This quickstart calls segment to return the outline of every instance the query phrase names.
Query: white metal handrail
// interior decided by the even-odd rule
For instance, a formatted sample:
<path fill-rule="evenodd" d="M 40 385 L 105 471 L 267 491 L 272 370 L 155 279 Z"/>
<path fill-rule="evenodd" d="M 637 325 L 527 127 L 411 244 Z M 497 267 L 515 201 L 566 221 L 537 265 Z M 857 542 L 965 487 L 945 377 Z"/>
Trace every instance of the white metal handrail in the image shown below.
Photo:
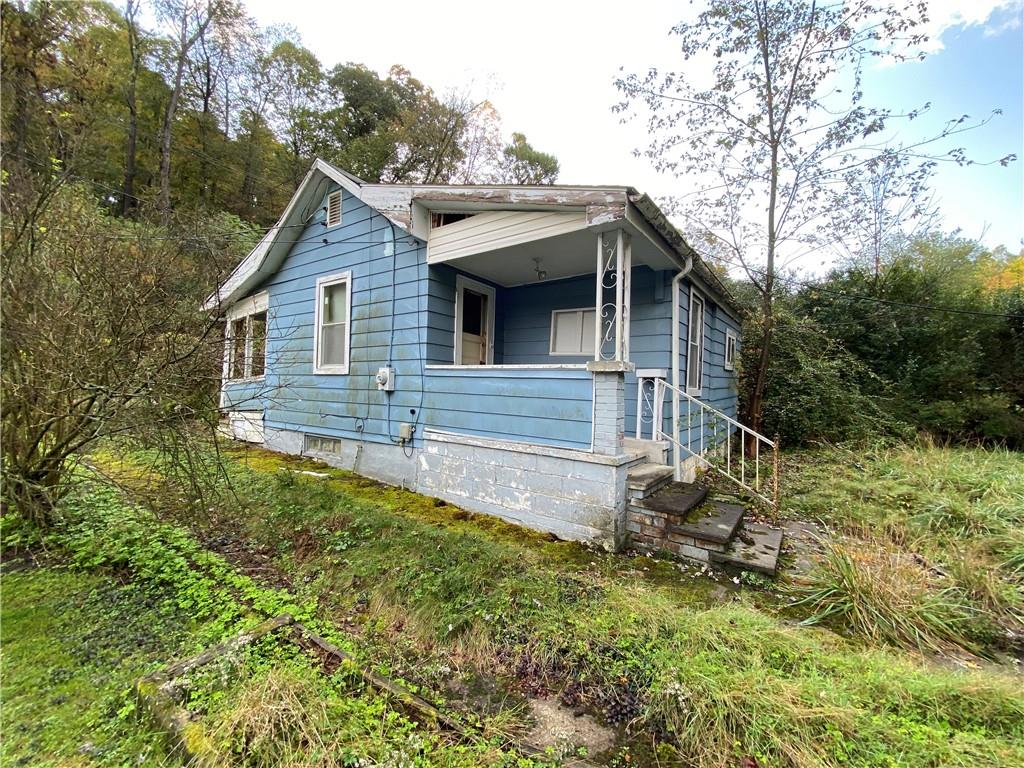
<path fill-rule="evenodd" d="M 653 438 L 669 441 L 676 448 L 675 467 L 678 476 L 683 451 L 696 457 L 706 468 L 714 470 L 775 509 L 779 507 L 779 441 L 770 439 L 663 379 L 655 379 L 654 403 L 655 407 Z M 673 434 L 669 435 L 662 430 L 661 413 L 667 390 L 673 394 Z M 761 461 L 762 446 L 771 451 L 771 473 L 762 473 Z M 733 434 L 739 431 L 738 457 L 733 456 Z M 705 426 L 711 427 L 711 445 L 705 450 Z M 686 404 L 686 421 L 683 425 L 679 404 L 681 398 Z M 693 431 L 699 429 L 699 450 L 694 450 Z M 678 435 L 683 427 L 687 435 L 685 445 Z M 747 467 L 748 459 L 753 463 L 753 477 L 749 475 Z M 724 439 L 718 438 L 724 425 Z"/>

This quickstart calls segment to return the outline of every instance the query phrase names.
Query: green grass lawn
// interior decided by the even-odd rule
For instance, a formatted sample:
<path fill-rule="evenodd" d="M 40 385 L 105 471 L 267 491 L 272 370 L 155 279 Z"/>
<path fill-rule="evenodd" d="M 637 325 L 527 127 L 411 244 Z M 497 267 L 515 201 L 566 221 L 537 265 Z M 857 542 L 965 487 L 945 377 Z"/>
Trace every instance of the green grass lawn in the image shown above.
<path fill-rule="evenodd" d="M 1009 664 L 959 669 L 937 654 L 970 646 L 995 658 L 1013 622 L 1021 584 L 1012 549 L 1020 532 L 1017 499 L 1024 460 L 1014 454 L 906 448 L 859 455 L 860 468 L 839 453 L 807 455 L 788 461 L 789 508 L 794 514 L 825 520 L 843 531 L 848 551 L 865 542 L 884 549 L 899 565 L 941 571 L 918 584 L 927 609 L 956 630 L 943 635 L 924 619 L 922 636 L 879 630 L 881 588 L 867 598 L 851 594 L 873 584 L 859 558 L 843 591 L 821 592 L 837 578 L 828 566 L 794 588 L 708 574 L 658 558 L 614 556 L 519 529 L 428 498 L 294 458 L 238 448 L 229 451 L 227 479 L 215 494 L 198 499 L 171 478 L 144 468 L 147 457 L 136 454 L 120 466 L 111 456 L 96 457 L 106 470 L 126 480 L 148 509 L 127 505 L 94 486 L 66 504 L 67 526 L 47 539 L 69 557 L 60 578 L 105 579 L 128 573 L 133 583 L 174 591 L 174 603 L 200 623 L 188 642 L 218 640 L 244 623 L 288 608 L 327 632 L 363 663 L 402 680 L 475 727 L 479 742 L 455 745 L 368 696 L 356 710 L 336 709 L 342 688 L 292 658 L 249 666 L 204 715 L 237 763 L 257 764 L 238 747 L 240 712 L 261 711 L 254 701 L 320 701 L 282 726 L 281 744 L 310 729 L 339 756 L 381 765 L 397 749 L 414 765 L 511 765 L 510 746 L 528 729 L 524 698 L 548 693 L 619 727 L 616 747 L 590 759 L 606 765 L 733 766 L 750 757 L 763 766 L 1024 765 L 1024 682 Z M 977 570 L 991 570 L 1007 613 L 966 588 L 944 543 L 985 548 Z M 8 611 L 50 568 L 4 577 L 5 680 L 44 661 L 9 655 Z M 985 515 L 1001 520 L 962 536 L 935 524 L 940 508 L 947 520 Z M 933 593 L 983 619 L 984 632 L 926 602 Z M 260 765 L 292 765 L 289 750 L 270 747 Z M 24 622 L 44 622 L 45 603 L 26 598 Z M 141 739 L 131 718 L 121 718 L 122 743 Z M 5 711 L 5 731 L 32 719 Z M 492 690 L 487 704 L 465 691 Z M 818 615 L 821 627 L 799 623 Z M 202 553 L 209 545 L 228 559 Z M 858 610 L 839 610 L 855 597 Z"/>
<path fill-rule="evenodd" d="M 967 650 L 986 656 L 1024 652 L 1024 455 L 1015 452 L 920 445 L 916 447 L 882 447 L 867 451 L 834 450 L 794 457 L 795 471 L 787 484 L 789 514 L 823 520 L 840 535 L 828 549 L 824 563 L 803 585 L 806 605 L 841 628 L 881 642 L 932 652 Z"/>
<path fill-rule="evenodd" d="M 189 646 L 188 615 L 170 609 L 163 593 L 142 583 L 123 584 L 118 578 L 50 564 L 42 567 L 31 566 L 4 574 L 2 585 L 2 673 L 3 734 L 0 762 L 6 766 L 130 765 L 159 766 L 167 759 L 163 737 L 147 729 L 128 714 L 125 694 L 136 678 Z"/>

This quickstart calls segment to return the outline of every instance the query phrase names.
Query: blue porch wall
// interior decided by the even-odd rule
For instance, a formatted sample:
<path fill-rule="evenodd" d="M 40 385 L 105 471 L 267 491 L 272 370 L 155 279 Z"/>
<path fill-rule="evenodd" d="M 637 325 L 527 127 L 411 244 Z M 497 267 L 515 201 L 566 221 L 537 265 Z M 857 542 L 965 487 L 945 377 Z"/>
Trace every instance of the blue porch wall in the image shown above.
<path fill-rule="evenodd" d="M 590 275 L 508 289 L 503 294 L 503 320 L 504 336 L 497 337 L 503 342 L 503 359 L 506 364 L 586 363 L 590 355 L 550 355 L 551 312 L 562 309 L 589 308 L 594 307 L 595 277 Z M 669 369 L 671 356 L 671 317 L 670 272 L 655 272 L 645 266 L 632 269 L 630 358 L 638 368 Z M 636 403 L 636 376 L 627 373 L 625 384 L 626 435 L 635 435 Z M 670 427 L 670 416 L 666 415 L 663 429 Z M 650 425 L 646 426 L 645 437 L 650 436 Z"/>
<path fill-rule="evenodd" d="M 498 439 L 508 439 L 585 450 L 589 450 L 592 442 L 593 378 L 584 368 L 568 368 L 543 370 L 502 368 L 438 369 L 427 368 L 426 373 L 425 407 L 428 424 L 437 429 Z"/>

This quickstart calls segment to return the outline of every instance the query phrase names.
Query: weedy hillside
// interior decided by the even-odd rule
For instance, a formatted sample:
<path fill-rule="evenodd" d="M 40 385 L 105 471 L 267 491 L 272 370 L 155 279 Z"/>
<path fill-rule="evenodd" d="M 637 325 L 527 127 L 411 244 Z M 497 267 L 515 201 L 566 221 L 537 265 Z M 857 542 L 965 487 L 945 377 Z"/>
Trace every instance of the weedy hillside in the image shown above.
<path fill-rule="evenodd" d="M 328 675 L 309 659 L 270 643 L 196 682 L 191 704 L 224 759 L 236 765 L 295 765 L 315 759 L 340 765 L 491 765 L 568 764 L 582 756 L 565 742 L 542 758 L 517 755 L 515 747 L 532 732 L 534 702 L 551 699 L 612 731 L 612 745 L 585 758 L 600 765 L 955 765 L 1009 765 L 1024 762 L 1024 695 L 1014 653 L 1019 653 L 1021 456 L 1007 452 L 922 446 L 796 455 L 787 459 L 791 503 L 784 513 L 818 521 L 830 537 L 818 544 L 818 567 L 778 582 L 706 571 L 658 558 L 613 555 L 558 541 L 309 461 L 232 447 L 212 494 L 197 499 L 160 470 L 159 458 L 143 453 L 94 455 L 93 466 L 124 484 L 120 494 L 91 483 L 62 505 L 63 526 L 41 538 L 11 512 L 4 520 L 5 551 L 48 555 L 4 579 L 6 757 L 55 765 L 76 754 L 100 765 L 119 765 L 130 754 L 156 760 L 164 743 L 135 715 L 128 689 L 134 676 L 231 634 L 240 626 L 287 609 L 322 629 L 363 664 L 403 681 L 472 728 L 477 739 L 469 745 L 414 719 L 396 703 L 353 685 L 351 671 Z M 62 679 L 55 717 L 43 718 L 33 680 Z M 135 626 L 160 639 L 147 644 L 123 639 L 118 604 L 130 606 Z M 92 631 L 110 651 L 83 662 L 74 655 Z M 870 486 L 858 481 L 869 473 L 883 478 Z M 28 638 L 45 636 L 45 653 Z"/>

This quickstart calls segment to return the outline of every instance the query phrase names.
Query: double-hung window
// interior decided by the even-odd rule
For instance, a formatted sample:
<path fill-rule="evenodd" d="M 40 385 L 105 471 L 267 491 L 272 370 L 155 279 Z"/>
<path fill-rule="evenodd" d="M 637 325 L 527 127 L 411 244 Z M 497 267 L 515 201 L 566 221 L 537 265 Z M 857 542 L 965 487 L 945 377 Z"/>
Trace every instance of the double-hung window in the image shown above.
<path fill-rule="evenodd" d="M 686 392 L 691 395 L 700 395 L 702 390 L 702 379 L 704 344 L 704 316 L 705 304 L 703 299 L 696 292 L 691 290 L 688 324 L 687 369 Z"/>
<path fill-rule="evenodd" d="M 224 379 L 231 381 L 262 378 L 265 374 L 267 347 L 267 293 L 261 293 L 240 302 L 228 311 L 225 332 L 225 346 Z"/>
<path fill-rule="evenodd" d="M 737 336 L 734 330 L 726 328 L 725 336 L 724 369 L 730 371 L 735 370 L 735 360 Z"/>
<path fill-rule="evenodd" d="M 347 374 L 349 370 L 350 351 L 351 277 L 350 271 L 320 278 L 316 282 L 315 309 L 314 358 L 314 374 Z"/>

